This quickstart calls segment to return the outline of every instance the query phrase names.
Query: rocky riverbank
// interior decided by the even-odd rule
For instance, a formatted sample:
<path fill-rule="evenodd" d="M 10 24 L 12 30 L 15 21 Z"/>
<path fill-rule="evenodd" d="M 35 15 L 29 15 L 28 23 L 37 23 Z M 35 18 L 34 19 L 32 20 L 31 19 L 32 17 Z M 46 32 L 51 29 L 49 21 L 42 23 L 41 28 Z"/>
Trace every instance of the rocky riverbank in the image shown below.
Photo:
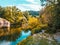
<path fill-rule="evenodd" d="M 36 33 L 38 34 L 34 34 L 26 39 L 27 40 L 24 40 L 21 42 L 16 45 L 60 45 L 60 43 L 59 43 L 55 40 L 53 35 L 52 34 L 42 33 Z"/>

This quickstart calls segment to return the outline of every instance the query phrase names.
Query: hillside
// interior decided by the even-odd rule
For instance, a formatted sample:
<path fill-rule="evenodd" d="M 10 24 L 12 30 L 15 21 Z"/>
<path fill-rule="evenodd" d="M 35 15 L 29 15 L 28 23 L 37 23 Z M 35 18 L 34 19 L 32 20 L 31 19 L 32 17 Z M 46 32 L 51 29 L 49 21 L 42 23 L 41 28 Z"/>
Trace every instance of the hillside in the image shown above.
<path fill-rule="evenodd" d="M 35 16 L 39 15 L 39 11 L 30 11 L 32 10 L 28 11 L 29 13 L 29 15 Z"/>

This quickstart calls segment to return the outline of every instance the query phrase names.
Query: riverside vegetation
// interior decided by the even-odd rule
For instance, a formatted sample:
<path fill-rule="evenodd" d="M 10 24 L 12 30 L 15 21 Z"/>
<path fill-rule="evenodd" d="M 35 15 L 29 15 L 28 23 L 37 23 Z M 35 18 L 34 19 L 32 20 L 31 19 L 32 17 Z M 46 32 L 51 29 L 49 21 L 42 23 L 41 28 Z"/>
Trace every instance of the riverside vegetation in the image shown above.
<path fill-rule="evenodd" d="M 53 34 L 57 32 L 60 32 L 60 0 L 57 0 L 57 4 L 55 1 L 53 2 L 49 0 L 48 0 L 46 5 L 45 5 L 44 9 L 42 9 L 39 13 L 39 15 L 34 16 L 31 14 L 29 14 L 29 11 L 22 11 L 19 9 L 15 7 L 17 6 L 15 6 L 1 7 L 0 5 L 0 18 L 3 18 L 7 20 L 11 23 L 10 31 L 7 31 L 7 28 L 6 30 L 2 29 L 0 29 L 0 40 L 4 40 L 4 38 L 5 36 L 6 38 L 5 39 L 8 40 L 14 40 L 19 37 L 19 35 L 22 30 L 26 31 L 30 30 L 32 33 L 32 35 L 38 33 L 42 31 L 40 30 L 45 30 L 45 33 L 49 34 L 47 33 L 52 34 Z M 45 39 L 45 38 L 40 40 L 40 38 L 39 36 L 41 35 L 37 36 L 36 40 L 35 40 L 34 36 L 29 37 L 25 40 L 24 40 L 16 45 L 37 45 L 35 44 L 39 45 L 45 45 L 46 42 L 46 45 L 60 45 L 55 42 L 57 41 L 51 41 L 48 43 L 49 40 Z M 41 0 L 42 4 L 43 5 L 44 5 L 44 1 Z M 39 41 L 35 41 L 37 40 L 39 40 Z M 16 38 L 15 39 L 15 37 L 16 37 Z M 44 43 L 45 44 L 43 44 L 43 43 Z M 38 39 L 38 38 L 39 38 L 39 39 Z"/>

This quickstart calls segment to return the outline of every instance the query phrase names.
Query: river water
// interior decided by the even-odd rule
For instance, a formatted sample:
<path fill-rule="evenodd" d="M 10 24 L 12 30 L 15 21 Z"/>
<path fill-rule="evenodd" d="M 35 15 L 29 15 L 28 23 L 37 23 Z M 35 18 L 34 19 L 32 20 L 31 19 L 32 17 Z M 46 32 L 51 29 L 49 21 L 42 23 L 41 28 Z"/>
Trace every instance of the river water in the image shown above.
<path fill-rule="evenodd" d="M 21 34 L 21 36 L 17 39 L 15 40 L 17 41 L 13 41 L 9 42 L 11 41 L 7 41 L 3 40 L 5 41 L 0 41 L 0 45 L 15 45 L 19 42 L 25 39 L 29 36 L 31 35 L 31 31 L 26 32 L 22 31 Z"/>
<path fill-rule="evenodd" d="M 0 45 L 15 45 L 25 39 L 29 36 L 31 35 L 31 31 L 27 31 L 27 32 L 22 31 L 20 35 L 22 35 L 17 39 L 15 40 L 17 41 L 9 41 L 3 40 L 5 41 L 0 41 Z M 60 41 L 60 37 L 56 36 L 55 37 L 57 38 L 55 38 L 59 43 Z M 39 33 L 45 33 L 43 31 Z"/>

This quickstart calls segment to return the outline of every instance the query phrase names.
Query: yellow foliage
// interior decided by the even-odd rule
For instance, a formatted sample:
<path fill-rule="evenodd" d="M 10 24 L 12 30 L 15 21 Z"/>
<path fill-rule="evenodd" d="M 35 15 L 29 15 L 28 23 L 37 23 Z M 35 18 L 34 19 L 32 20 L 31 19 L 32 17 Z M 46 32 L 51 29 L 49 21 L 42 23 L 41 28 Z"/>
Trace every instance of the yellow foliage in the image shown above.
<path fill-rule="evenodd" d="M 34 17 L 30 17 L 28 21 L 29 24 L 32 24 L 35 23 L 33 24 L 38 23 L 38 19 Z"/>

